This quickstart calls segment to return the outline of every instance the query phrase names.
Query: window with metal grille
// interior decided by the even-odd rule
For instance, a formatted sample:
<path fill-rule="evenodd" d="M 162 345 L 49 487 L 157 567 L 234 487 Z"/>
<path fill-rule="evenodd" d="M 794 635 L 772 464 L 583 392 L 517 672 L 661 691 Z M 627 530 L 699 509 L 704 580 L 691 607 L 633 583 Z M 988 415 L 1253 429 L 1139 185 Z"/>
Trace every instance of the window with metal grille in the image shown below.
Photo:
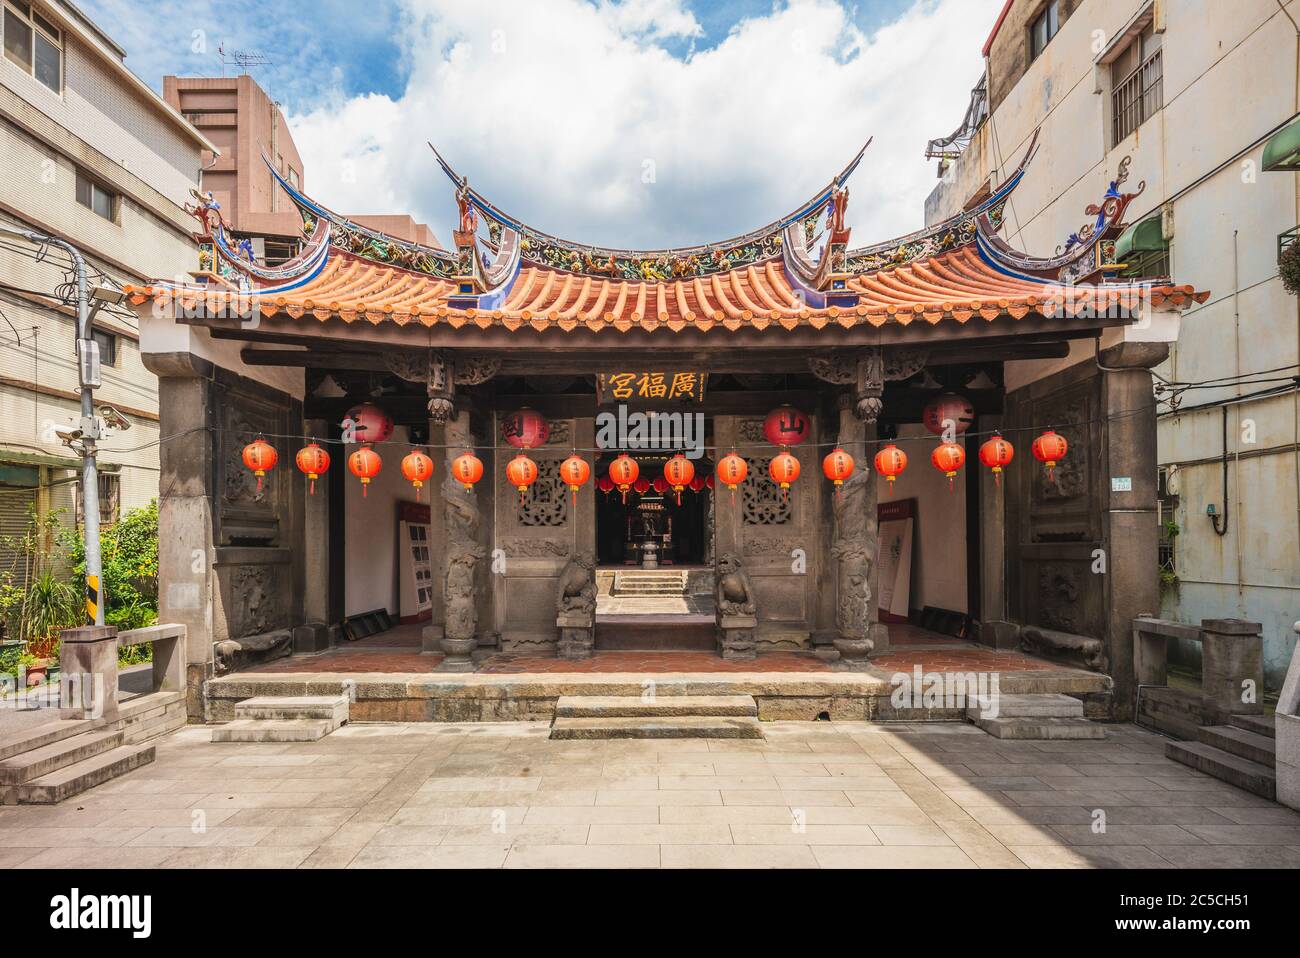
<path fill-rule="evenodd" d="M 120 475 L 100 473 L 97 477 L 98 485 L 100 524 L 104 527 L 114 525 L 118 520 L 120 513 Z M 81 483 L 79 480 L 76 484 L 76 521 L 79 527 L 84 521 L 84 502 Z"/>
<path fill-rule="evenodd" d="M 1163 105 L 1163 70 L 1161 36 L 1148 27 L 1140 36 L 1136 37 L 1111 65 L 1112 106 L 1112 146 L 1117 145 L 1159 111 Z"/>
<path fill-rule="evenodd" d="M 20 0 L 8 0 L 3 7 L 4 56 L 55 93 L 61 93 L 63 76 L 62 32 L 30 5 Z"/>

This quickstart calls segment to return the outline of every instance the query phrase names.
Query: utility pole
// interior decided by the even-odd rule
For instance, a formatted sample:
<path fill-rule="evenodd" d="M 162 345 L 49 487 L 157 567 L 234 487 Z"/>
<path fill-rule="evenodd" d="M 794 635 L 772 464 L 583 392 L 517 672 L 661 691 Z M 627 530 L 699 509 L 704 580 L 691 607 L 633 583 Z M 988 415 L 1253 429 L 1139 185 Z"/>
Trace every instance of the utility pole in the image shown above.
<path fill-rule="evenodd" d="M 113 287 L 97 287 L 93 293 L 94 304 L 92 308 L 85 259 L 77 248 L 63 239 L 38 232 L 0 225 L 0 232 L 19 237 L 39 246 L 53 246 L 69 253 L 75 271 L 77 323 L 76 349 L 78 358 L 80 393 L 80 422 L 77 429 L 56 433 L 82 460 L 82 496 L 86 568 L 84 595 L 88 624 L 103 626 L 106 601 L 102 586 L 102 560 L 100 542 L 100 515 L 98 493 L 97 441 L 103 436 L 103 422 L 94 412 L 94 389 L 100 385 L 98 344 L 93 339 L 93 318 L 103 305 L 122 302 L 124 295 Z"/>

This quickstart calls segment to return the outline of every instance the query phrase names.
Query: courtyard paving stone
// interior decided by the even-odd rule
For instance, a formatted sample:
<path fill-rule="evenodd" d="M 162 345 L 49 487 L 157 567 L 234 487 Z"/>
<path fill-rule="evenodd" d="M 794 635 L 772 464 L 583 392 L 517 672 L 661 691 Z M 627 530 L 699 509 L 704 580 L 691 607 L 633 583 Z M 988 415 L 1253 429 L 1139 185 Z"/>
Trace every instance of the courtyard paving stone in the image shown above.
<path fill-rule="evenodd" d="M 550 741 L 545 723 L 350 725 L 315 743 L 212 744 L 208 728 L 190 727 L 158 740 L 156 763 L 55 806 L 0 807 L 0 868 L 359 868 L 390 867 L 451 868 L 895 868 L 1300 867 L 1300 815 L 1163 758 L 1164 739 L 1132 726 L 1108 726 L 1105 742 L 1004 742 L 963 724 L 764 723 L 766 741 Z M 1098 810 L 1105 812 L 1105 830 L 1094 830 Z"/>

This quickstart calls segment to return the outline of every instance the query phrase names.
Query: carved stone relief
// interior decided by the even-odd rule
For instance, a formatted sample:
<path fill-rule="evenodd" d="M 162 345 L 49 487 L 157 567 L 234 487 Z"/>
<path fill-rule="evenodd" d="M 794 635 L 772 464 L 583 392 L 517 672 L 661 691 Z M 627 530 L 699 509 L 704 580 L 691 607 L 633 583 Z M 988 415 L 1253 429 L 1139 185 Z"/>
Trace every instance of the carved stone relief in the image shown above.
<path fill-rule="evenodd" d="M 750 458 L 748 475 L 740 487 L 742 520 L 745 525 L 785 525 L 793 520 L 793 490 L 783 490 L 769 477 L 768 470 L 773 457 Z"/>
<path fill-rule="evenodd" d="M 520 525 L 527 527 L 555 527 L 567 525 L 569 519 L 570 497 L 568 488 L 560 477 L 560 460 L 539 460 L 537 478 L 522 498 L 515 498 L 516 517 Z"/>

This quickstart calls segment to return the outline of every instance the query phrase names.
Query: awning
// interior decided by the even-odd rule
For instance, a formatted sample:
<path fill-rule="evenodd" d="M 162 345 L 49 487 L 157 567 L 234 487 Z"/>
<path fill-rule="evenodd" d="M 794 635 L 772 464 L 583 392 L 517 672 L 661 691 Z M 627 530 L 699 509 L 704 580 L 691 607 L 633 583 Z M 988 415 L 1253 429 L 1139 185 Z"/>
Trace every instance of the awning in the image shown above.
<path fill-rule="evenodd" d="M 1300 171 L 1300 119 L 1297 119 L 1274 135 L 1266 145 L 1263 158 L 1263 169 L 1270 172 L 1279 171 Z"/>
<path fill-rule="evenodd" d="M 1168 249 L 1168 241 L 1163 237 L 1162 219 L 1160 214 L 1155 214 L 1129 227 L 1116 241 L 1115 262 L 1124 263 L 1135 254 L 1162 252 Z"/>

